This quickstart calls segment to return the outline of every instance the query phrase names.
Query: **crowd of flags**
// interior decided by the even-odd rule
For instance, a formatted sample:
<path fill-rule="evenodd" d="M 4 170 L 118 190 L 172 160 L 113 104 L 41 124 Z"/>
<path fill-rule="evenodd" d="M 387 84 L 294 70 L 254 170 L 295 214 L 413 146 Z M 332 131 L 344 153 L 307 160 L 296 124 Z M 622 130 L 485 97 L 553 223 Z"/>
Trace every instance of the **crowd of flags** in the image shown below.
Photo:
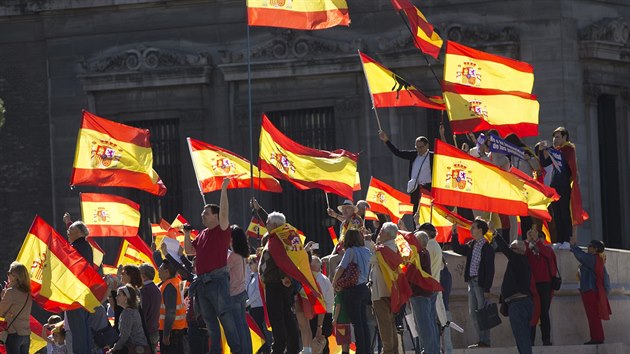
<path fill-rule="evenodd" d="M 413 106 L 422 108 L 447 111 L 452 131 L 456 134 L 496 129 L 501 136 L 512 134 L 522 137 L 538 135 L 538 101 L 532 93 L 534 78 L 533 67 L 527 63 L 480 51 L 452 41 L 446 41 L 443 80 L 439 83 L 443 96 L 427 96 L 418 88 L 366 54 L 358 52 L 374 108 Z M 220 189 L 224 178 L 231 178 L 230 188 L 252 188 L 268 192 L 283 192 L 278 179 L 287 180 L 300 190 L 315 188 L 350 199 L 361 188 L 357 165 L 359 155 L 345 150 L 325 151 L 301 145 L 286 136 L 263 114 L 259 144 L 259 159 L 256 165 L 232 151 L 189 137 L 187 142 L 199 190 L 202 195 Z M 419 222 L 431 222 L 438 228 L 438 242 L 448 242 L 455 227 L 463 240 L 470 237 L 470 221 L 452 212 L 446 206 L 462 207 L 517 216 L 531 216 L 550 221 L 547 205 L 559 198 L 555 191 L 517 170 L 505 171 L 491 164 L 473 157 L 444 142 L 436 141 L 433 168 L 432 193 L 422 193 L 417 216 Z M 157 196 L 164 196 L 168 190 L 154 169 L 149 131 L 118 123 L 83 111 L 70 182 L 71 186 L 122 187 L 138 189 Z M 104 297 L 107 286 L 95 268 L 79 255 L 68 242 L 40 217 L 36 215 L 16 260 L 31 268 L 32 296 L 47 311 L 57 312 L 83 307 L 91 311 Z M 119 265 L 149 263 L 154 265 L 150 248 L 138 234 L 141 217 L 139 204 L 114 194 L 80 193 L 82 219 L 91 231 L 88 240 L 94 251 L 94 262 L 106 274 L 115 274 Z M 345 0 L 247 0 L 248 26 L 267 26 L 305 30 L 318 30 L 350 24 L 349 10 Z M 403 273 L 415 284 L 426 289 L 439 289 L 422 270 L 414 256 L 420 247 L 414 237 L 401 234 L 395 241 L 407 252 L 397 255 L 383 247 L 376 253 L 389 286 L 393 286 L 392 309 L 398 309 L 410 292 L 399 278 Z M 306 235 L 288 224 L 287 229 L 274 230 L 279 237 L 271 239 L 269 247 L 274 257 L 292 267 L 291 276 L 306 285 L 306 295 L 317 311 L 324 311 L 324 304 L 301 248 L 292 250 L 297 238 L 303 246 Z M 414 211 L 409 196 L 372 176 L 365 198 L 371 209 L 366 211 L 366 219 L 376 220 L 375 212 L 386 214 L 395 222 Z M 423 13 L 408 0 L 390 0 L 410 31 L 414 45 L 424 53 L 438 60 L 443 41 Z M 188 221 L 179 214 L 171 224 L 163 219 L 150 226 L 157 247 L 168 237 L 183 242 L 182 226 Z M 104 252 L 93 239 L 101 237 L 120 237 L 121 245 L 115 265 L 102 264 Z M 267 232 L 263 221 L 253 217 L 247 229 L 248 236 L 258 237 Z M 40 338 L 41 324 L 32 319 L 35 346 L 43 347 L 46 343 Z M 335 246 L 338 241 L 334 228 L 328 229 Z M 386 264 L 396 265 L 406 263 L 404 270 Z"/>

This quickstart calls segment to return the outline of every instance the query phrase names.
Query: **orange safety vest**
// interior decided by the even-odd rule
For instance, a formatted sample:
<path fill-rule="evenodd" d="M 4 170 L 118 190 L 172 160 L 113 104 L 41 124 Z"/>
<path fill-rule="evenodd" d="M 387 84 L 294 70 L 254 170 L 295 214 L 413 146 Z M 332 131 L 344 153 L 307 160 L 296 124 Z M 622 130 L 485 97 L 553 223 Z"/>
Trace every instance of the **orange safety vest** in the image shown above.
<path fill-rule="evenodd" d="M 171 330 L 179 330 L 187 328 L 186 315 L 186 311 L 183 300 L 180 290 L 180 280 L 176 277 L 163 281 L 160 288 L 163 300 L 164 294 L 167 285 L 171 284 L 175 288 L 177 293 L 176 298 L 176 313 L 174 322 Z M 164 301 L 162 301 L 160 308 L 159 326 L 159 330 L 164 330 L 164 323 L 166 312 Z"/>

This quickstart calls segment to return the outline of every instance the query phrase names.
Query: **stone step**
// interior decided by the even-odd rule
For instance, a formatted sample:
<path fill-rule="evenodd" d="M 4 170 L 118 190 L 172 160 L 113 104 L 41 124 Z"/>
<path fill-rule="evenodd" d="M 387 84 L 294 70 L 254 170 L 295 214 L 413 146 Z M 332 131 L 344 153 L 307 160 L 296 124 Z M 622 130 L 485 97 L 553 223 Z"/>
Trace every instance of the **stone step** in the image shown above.
<path fill-rule="evenodd" d="M 533 348 L 533 354 L 625 354 L 630 353 L 630 344 L 626 343 L 607 343 L 599 345 L 575 345 L 541 346 L 537 346 Z M 518 351 L 516 347 L 497 347 L 493 348 L 463 349 L 457 349 L 453 350 L 453 354 L 518 354 Z M 407 351 L 408 354 L 413 354 L 413 352 Z"/>

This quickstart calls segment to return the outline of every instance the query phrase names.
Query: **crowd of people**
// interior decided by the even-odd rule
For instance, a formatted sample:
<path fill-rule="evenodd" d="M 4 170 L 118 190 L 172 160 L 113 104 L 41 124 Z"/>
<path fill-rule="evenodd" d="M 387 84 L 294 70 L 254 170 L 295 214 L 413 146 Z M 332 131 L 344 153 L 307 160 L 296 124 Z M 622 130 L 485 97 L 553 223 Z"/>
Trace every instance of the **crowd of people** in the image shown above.
<path fill-rule="evenodd" d="M 461 243 L 454 227 L 450 244 L 436 243 L 437 230 L 431 223 L 419 224 L 415 215 L 413 228 L 391 222 L 381 213 L 375 221 L 364 219 L 369 203 L 346 201 L 335 210 L 328 208 L 327 214 L 339 221 L 339 243 L 330 254 L 322 255 L 312 241 L 302 246 L 309 259 L 311 273 L 324 303 L 322 311 L 316 312 L 303 284 L 292 276 L 271 245 L 283 230 L 292 228 L 283 213 L 276 211 L 267 213 L 253 197 L 249 204 L 268 229 L 257 249 L 252 248 L 243 229 L 230 223 L 227 187 L 230 181 L 227 177 L 223 182 L 219 204 L 205 204 L 200 217 L 205 228 L 192 240 L 190 225 L 183 225 L 184 243 L 177 256 L 167 251 L 166 244 L 152 249 L 160 284 L 154 282 L 156 269 L 150 264 L 120 266 L 118 276 L 106 278 L 111 291 L 101 305 L 91 311 L 81 308 L 50 317 L 41 335 L 48 340 L 47 353 L 158 353 L 221 353 L 223 344 L 233 353 L 330 353 L 330 336 L 349 354 L 351 341 L 356 344 L 356 353 L 402 353 L 401 333 L 406 326 L 415 326 L 419 336 L 413 346 L 427 354 L 452 353 L 449 297 L 452 279 L 442 249 L 446 247 L 466 257 L 464 279 L 468 284 L 469 309 L 476 337 L 470 348 L 491 347 L 490 330 L 481 320 L 481 311 L 492 298 L 491 292 L 495 270 L 495 252 L 502 252 L 508 260 L 500 294 L 501 312 L 508 317 L 519 353 L 531 353 L 539 323 L 543 345 L 552 345 L 549 310 L 558 273 L 554 250 L 543 242 L 544 236 L 537 221 L 531 219 L 523 238 L 503 237 L 487 214 L 472 210 L 471 242 Z M 544 180 L 544 166 L 553 165 L 551 183 L 561 198 L 551 206 L 559 242 L 563 249 L 565 240 L 580 265 L 579 288 L 590 327 L 590 344 L 604 343 L 602 321 L 610 315 L 607 293 L 610 287 L 605 264 L 604 243 L 592 240 L 586 252 L 576 245 L 576 234 L 570 206 L 572 183 L 579 181 L 571 153 L 562 155 L 559 169 L 544 142 L 527 151 L 525 164 L 491 151 L 482 139 L 469 152 L 502 168 L 515 165 L 534 178 Z M 15 262 L 10 267 L 0 303 L 0 316 L 5 318 L 6 349 L 9 354 L 28 354 L 32 298 L 28 268 Z M 417 137 L 414 150 L 398 150 L 385 133 L 381 131 L 379 137 L 394 155 L 409 161 L 409 181 L 406 186 L 416 213 L 421 190 L 431 190 L 432 155 L 427 138 Z M 402 259 L 397 239 L 402 234 L 415 239 L 417 261 L 423 272 L 441 285 L 440 289 L 427 288 L 411 282 L 394 290 L 386 263 Z M 72 222 L 66 213 L 68 242 L 89 262 L 93 262 L 92 249 L 86 240 L 90 230 L 80 221 Z M 265 338 L 265 345 L 253 349 L 247 315 L 252 318 Z M 568 141 L 568 130 L 559 127 L 553 134 L 555 146 L 561 151 Z M 401 288 L 409 288 L 408 299 L 400 307 L 392 304 L 400 300 Z M 114 317 L 114 327 L 109 324 L 108 317 Z"/>

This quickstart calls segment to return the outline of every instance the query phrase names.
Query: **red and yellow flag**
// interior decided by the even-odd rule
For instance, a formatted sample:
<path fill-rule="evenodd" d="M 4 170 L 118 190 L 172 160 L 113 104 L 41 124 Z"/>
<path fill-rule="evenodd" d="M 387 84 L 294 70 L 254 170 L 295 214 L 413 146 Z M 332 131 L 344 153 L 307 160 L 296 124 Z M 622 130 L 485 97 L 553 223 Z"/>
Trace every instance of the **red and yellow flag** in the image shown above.
<path fill-rule="evenodd" d="M 505 91 L 517 91 L 531 94 L 534 80 L 533 67 L 528 63 L 497 55 L 494 55 L 471 48 L 449 40 L 447 44 L 444 68 L 444 81 L 447 82 L 485 89 L 495 89 Z"/>
<path fill-rule="evenodd" d="M 433 163 L 432 196 L 434 203 L 443 205 L 456 206 L 478 210 L 500 213 L 508 215 L 527 215 L 528 211 L 527 198 L 525 194 L 524 182 L 512 173 L 503 170 L 492 164 L 473 157 L 462 151 L 440 140 L 436 140 Z"/>
<path fill-rule="evenodd" d="M 47 343 L 47 339 L 42 337 L 43 327 L 41 323 L 31 315 L 29 320 L 30 322 L 30 328 L 31 332 L 30 335 L 29 354 L 35 354 L 40 350 L 46 347 Z"/>
<path fill-rule="evenodd" d="M 362 63 L 365 76 L 372 98 L 374 108 L 389 107 L 416 106 L 439 110 L 444 110 L 445 106 L 441 97 L 428 97 L 404 79 L 363 53 L 359 52 Z"/>
<path fill-rule="evenodd" d="M 331 226 L 327 228 L 328 232 L 333 244 L 333 246 L 337 246 L 339 242 L 338 237 L 334 229 L 334 226 Z"/>
<path fill-rule="evenodd" d="M 257 217 L 253 216 L 247 229 L 247 234 L 249 237 L 258 238 L 262 237 L 262 236 L 269 231 L 266 228 L 264 223 Z"/>
<path fill-rule="evenodd" d="M 112 265 L 102 264 L 102 268 L 104 276 L 105 275 L 111 275 L 115 276 L 117 273 L 118 268 Z"/>
<path fill-rule="evenodd" d="M 197 140 L 191 138 L 187 138 L 192 161 L 199 187 L 202 193 L 208 193 L 213 191 L 220 190 L 224 178 L 229 177 L 231 181 L 227 189 L 242 188 L 250 188 L 251 185 L 250 162 L 242 157 L 234 153 L 219 147 Z M 256 166 L 253 166 L 253 172 L 254 176 L 253 183 L 254 188 L 264 191 L 275 192 L 281 192 L 282 190 L 278 180 L 264 172 L 260 172 Z"/>
<path fill-rule="evenodd" d="M 469 239 L 471 239 L 470 228 L 472 222 L 450 211 L 446 208 L 438 204 L 434 204 L 430 196 L 422 195 L 418 210 L 418 225 L 427 222 L 431 223 L 435 227 L 437 232 L 436 241 L 440 243 L 450 242 L 452 235 L 452 229 L 454 225 L 456 225 L 460 243 L 464 243 Z"/>
<path fill-rule="evenodd" d="M 70 184 L 71 186 L 80 185 L 115 187 L 126 187 L 140 189 L 155 195 L 161 196 L 165 195 L 167 190 L 157 173 L 153 169 L 153 159 L 148 130 L 125 125 L 99 117 L 84 110 L 81 128 L 79 132 Z"/>
<path fill-rule="evenodd" d="M 403 265 L 404 261 L 400 254 L 383 245 L 377 245 L 375 253 L 378 261 L 378 265 L 386 285 L 391 292 L 391 311 L 396 314 L 400 309 L 408 301 L 412 294 L 412 292 L 403 270 Z"/>
<path fill-rule="evenodd" d="M 260 146 L 259 165 L 262 171 L 266 172 L 275 177 L 287 180 L 301 190 L 318 188 L 330 193 L 335 193 L 348 199 L 352 199 L 356 176 L 358 155 L 344 150 L 327 151 L 310 148 L 299 144 L 289 139 L 272 124 L 264 114 L 262 120 L 262 127 L 260 137 Z"/>
<path fill-rule="evenodd" d="M 429 23 L 423 13 L 408 0 L 391 0 L 392 4 L 397 11 L 404 11 L 409 22 L 414 40 L 413 39 L 414 45 L 424 53 L 428 54 L 437 59 L 441 48 L 443 44 L 443 40 L 439 36 L 434 30 L 433 26 Z"/>
<path fill-rule="evenodd" d="M 34 300 L 47 311 L 58 312 L 83 307 L 90 312 L 101 303 L 107 291 L 107 285 L 96 271 L 95 267 L 86 260 L 60 235 L 49 225 L 38 216 L 36 216 L 20 250 L 16 260 L 30 269 L 31 291 Z"/>
<path fill-rule="evenodd" d="M 301 283 L 315 314 L 322 314 L 326 313 L 326 308 L 324 300 L 318 285 L 311 271 L 308 256 L 304 248 L 299 234 L 299 230 L 287 223 L 269 232 L 271 236 L 268 242 L 268 246 L 270 254 L 279 268 L 287 275 Z"/>
<path fill-rule="evenodd" d="M 393 222 L 397 222 L 405 214 L 413 214 L 413 206 L 410 202 L 410 198 L 408 194 L 403 193 L 397 190 L 385 183 L 373 177 L 372 176 L 365 200 L 370 204 L 371 211 L 386 214 L 390 216 Z"/>
<path fill-rule="evenodd" d="M 456 134 L 494 129 L 503 137 L 513 133 L 521 137 L 538 136 L 538 124 L 539 104 L 535 96 L 528 93 L 513 91 L 509 92 L 493 89 L 486 89 L 444 82 L 443 87 L 443 94 L 452 130 Z"/>
<path fill-rule="evenodd" d="M 249 313 L 246 313 L 246 319 L 249 329 L 251 340 L 252 348 L 252 352 L 255 353 L 265 344 L 265 337 L 261 330 L 256 323 Z M 225 354 L 231 353 L 227 340 L 225 336 L 224 330 L 222 325 L 220 325 L 221 337 L 221 352 Z"/>
<path fill-rule="evenodd" d="M 80 193 L 82 218 L 90 231 L 90 236 L 100 236 L 131 237 L 137 235 L 140 221 L 140 205 L 128 199 L 114 195 L 94 193 Z"/>
<path fill-rule="evenodd" d="M 409 232 L 400 232 L 400 230 L 395 240 L 400 254 L 404 262 L 403 268 L 406 278 L 409 283 L 419 287 L 424 290 L 433 292 L 442 291 L 443 289 L 440 283 L 429 274 L 422 269 L 419 255 L 419 251 L 423 248 L 413 233 Z"/>
<path fill-rule="evenodd" d="M 551 215 L 549 214 L 548 207 L 551 202 L 559 200 L 560 197 L 554 188 L 547 186 L 531 177 L 523 172 L 513 167 L 509 170 L 524 181 L 524 185 L 526 192 L 526 198 L 529 210 L 529 215 L 533 217 L 541 219 L 545 221 L 551 221 Z"/>
<path fill-rule="evenodd" d="M 100 246 L 91 236 L 87 237 L 86 238 L 92 249 L 93 253 L 93 264 L 97 267 L 101 266 L 102 264 L 105 253 L 103 249 Z"/>
<path fill-rule="evenodd" d="M 121 247 L 118 258 L 115 265 L 117 267 L 121 265 L 139 265 L 145 263 L 152 265 L 157 271 L 157 267 L 153 260 L 152 256 L 153 252 L 139 236 L 131 237 L 122 239 Z M 156 271 L 154 281 L 159 282 L 159 278 Z"/>
<path fill-rule="evenodd" d="M 248 25 L 253 26 L 262 26 L 277 27 L 304 30 L 315 30 L 324 29 L 340 25 L 349 26 L 350 22 L 347 4 L 345 0 L 247 0 L 248 20 Z"/>

